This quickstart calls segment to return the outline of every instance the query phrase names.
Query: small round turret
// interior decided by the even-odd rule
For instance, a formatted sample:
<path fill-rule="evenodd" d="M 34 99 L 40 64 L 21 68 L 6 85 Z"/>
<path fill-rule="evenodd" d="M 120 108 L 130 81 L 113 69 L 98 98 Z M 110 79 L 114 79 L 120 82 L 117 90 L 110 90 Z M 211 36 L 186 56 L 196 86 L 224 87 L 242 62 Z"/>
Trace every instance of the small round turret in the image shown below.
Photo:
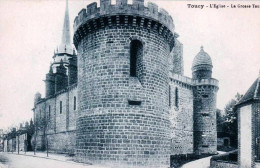
<path fill-rule="evenodd" d="M 50 69 L 48 74 L 46 74 L 45 87 L 45 91 L 46 97 L 48 97 L 54 95 L 55 91 L 55 75 L 54 75 L 52 67 L 50 65 Z"/>
<path fill-rule="evenodd" d="M 41 100 L 41 94 L 38 92 L 37 92 L 34 97 L 34 104 L 35 104 Z"/>
<path fill-rule="evenodd" d="M 192 68 L 193 74 L 192 72 L 193 78 L 194 79 L 207 79 L 211 78 L 212 74 L 212 69 L 213 67 L 211 58 L 208 53 L 205 52 L 202 45 L 200 52 L 195 56 L 195 57 L 193 61 Z"/>

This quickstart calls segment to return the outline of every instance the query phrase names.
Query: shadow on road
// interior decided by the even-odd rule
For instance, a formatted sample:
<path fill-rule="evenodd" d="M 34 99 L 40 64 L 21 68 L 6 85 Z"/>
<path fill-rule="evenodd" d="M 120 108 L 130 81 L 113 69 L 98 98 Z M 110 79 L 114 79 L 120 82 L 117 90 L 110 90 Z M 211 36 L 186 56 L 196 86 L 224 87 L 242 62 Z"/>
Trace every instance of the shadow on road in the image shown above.
<path fill-rule="evenodd" d="M 6 164 L 8 162 L 8 158 L 2 155 L 0 155 L 0 163 L 2 164 Z"/>

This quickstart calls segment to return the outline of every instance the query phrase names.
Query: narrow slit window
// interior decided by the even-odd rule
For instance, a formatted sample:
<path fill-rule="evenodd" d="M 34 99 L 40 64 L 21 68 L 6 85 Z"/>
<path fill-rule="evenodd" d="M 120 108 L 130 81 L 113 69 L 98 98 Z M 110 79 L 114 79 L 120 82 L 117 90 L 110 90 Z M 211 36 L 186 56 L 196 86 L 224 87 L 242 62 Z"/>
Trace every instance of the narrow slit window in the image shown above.
<path fill-rule="evenodd" d="M 76 105 L 77 101 L 76 103 L 76 97 L 74 95 L 74 110 L 76 110 Z"/>
<path fill-rule="evenodd" d="M 60 114 L 62 114 L 62 101 L 60 101 Z"/>
<path fill-rule="evenodd" d="M 137 40 L 133 40 L 130 45 L 130 76 L 134 77 L 138 77 L 141 73 L 142 69 L 142 65 L 143 49 L 143 45 L 141 41 Z"/>
<path fill-rule="evenodd" d="M 175 105 L 178 109 L 179 105 L 179 93 L 177 92 L 179 92 L 177 87 L 175 90 Z"/>

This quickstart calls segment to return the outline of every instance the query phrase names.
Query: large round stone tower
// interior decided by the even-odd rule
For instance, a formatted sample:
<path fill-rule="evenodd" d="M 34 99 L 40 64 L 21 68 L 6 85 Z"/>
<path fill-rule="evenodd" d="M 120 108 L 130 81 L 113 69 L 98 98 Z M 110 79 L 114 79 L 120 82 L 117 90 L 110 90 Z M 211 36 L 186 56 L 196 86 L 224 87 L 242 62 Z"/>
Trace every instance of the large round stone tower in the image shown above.
<path fill-rule="evenodd" d="M 90 161 L 96 163 L 111 164 L 115 167 L 143 166 L 148 167 L 169 167 L 170 131 L 168 96 L 169 81 L 168 74 L 169 70 L 168 63 L 169 54 L 174 44 L 174 26 L 173 21 L 166 11 L 162 9 L 158 11 L 158 5 L 149 2 L 148 7 L 144 7 L 144 0 L 133 0 L 132 4 L 128 4 L 126 0 L 117 0 L 115 5 L 111 5 L 111 0 L 101 0 L 99 9 L 96 3 L 89 4 L 86 9 L 80 11 L 74 22 L 74 43 L 78 52 L 78 97 L 79 113 L 77 123 L 77 157 L 79 161 L 86 162 Z"/>
<path fill-rule="evenodd" d="M 216 118 L 216 97 L 218 89 L 218 81 L 212 78 L 212 61 L 210 57 L 203 49 L 202 46 L 200 51 L 195 57 L 193 61 L 192 69 L 193 73 L 192 73 L 194 84 L 193 95 L 194 93 L 194 150 L 195 154 L 213 154 L 217 152 L 217 141 Z"/>

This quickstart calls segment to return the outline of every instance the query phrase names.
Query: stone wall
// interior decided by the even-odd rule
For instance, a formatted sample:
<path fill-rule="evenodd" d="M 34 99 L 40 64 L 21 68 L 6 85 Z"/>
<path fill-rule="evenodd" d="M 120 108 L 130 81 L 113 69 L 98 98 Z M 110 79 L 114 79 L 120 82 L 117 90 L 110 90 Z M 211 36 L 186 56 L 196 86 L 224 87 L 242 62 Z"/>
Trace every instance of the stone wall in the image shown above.
<path fill-rule="evenodd" d="M 94 162 L 115 162 L 120 164 L 149 165 L 158 167 L 158 165 L 169 165 L 170 134 L 170 130 L 168 98 L 168 90 L 169 86 L 168 79 L 168 60 L 170 48 L 167 40 L 155 30 L 149 30 L 136 26 L 112 25 L 103 29 L 98 29 L 87 35 L 78 43 L 78 78 L 82 80 L 78 80 L 79 98 L 79 110 L 80 114 L 77 126 L 77 155 L 79 160 L 83 161 L 87 158 Z M 143 61 L 142 75 L 135 77 L 130 77 L 130 44 L 132 40 L 139 40 L 143 45 Z"/>
<path fill-rule="evenodd" d="M 66 153 L 73 154 L 75 153 L 76 145 L 76 131 L 66 131 L 68 132 L 64 132 L 53 134 L 51 134 L 47 135 L 48 141 L 49 150 L 52 152 L 59 153 Z"/>
<path fill-rule="evenodd" d="M 193 88 L 194 97 L 194 149 L 196 154 L 213 154 L 217 152 L 217 141 L 216 120 L 216 96 L 218 88 L 216 86 L 204 85 L 198 85 Z"/>
<path fill-rule="evenodd" d="M 39 103 L 36 104 L 34 109 L 36 125 L 38 129 L 37 132 L 36 143 L 37 141 L 37 150 L 46 150 L 46 135 L 48 138 L 49 149 L 60 153 L 69 152 L 74 152 L 76 141 L 75 137 L 76 135 L 75 129 L 76 130 L 77 104 L 77 85 L 73 85 L 53 96 L 46 99 L 42 99 Z M 36 140 L 33 137 L 32 141 Z M 59 106 L 62 105 L 62 108 Z"/>
<path fill-rule="evenodd" d="M 192 86 L 174 79 L 171 79 L 170 86 L 170 110 L 171 132 L 171 155 L 182 154 L 186 154 L 193 153 L 193 93 Z"/>
<path fill-rule="evenodd" d="M 175 45 L 172 51 L 170 57 L 171 55 L 171 60 L 169 61 L 171 66 L 170 69 L 173 73 L 183 75 L 184 73 L 183 56 L 183 44 L 176 39 L 175 40 Z"/>
<path fill-rule="evenodd" d="M 56 97 L 56 106 L 55 104 L 56 108 L 56 133 L 61 132 L 67 131 L 66 130 L 66 125 L 67 119 L 66 121 L 68 106 L 67 108 L 68 100 L 68 92 L 64 92 L 66 93 L 61 94 Z"/>

